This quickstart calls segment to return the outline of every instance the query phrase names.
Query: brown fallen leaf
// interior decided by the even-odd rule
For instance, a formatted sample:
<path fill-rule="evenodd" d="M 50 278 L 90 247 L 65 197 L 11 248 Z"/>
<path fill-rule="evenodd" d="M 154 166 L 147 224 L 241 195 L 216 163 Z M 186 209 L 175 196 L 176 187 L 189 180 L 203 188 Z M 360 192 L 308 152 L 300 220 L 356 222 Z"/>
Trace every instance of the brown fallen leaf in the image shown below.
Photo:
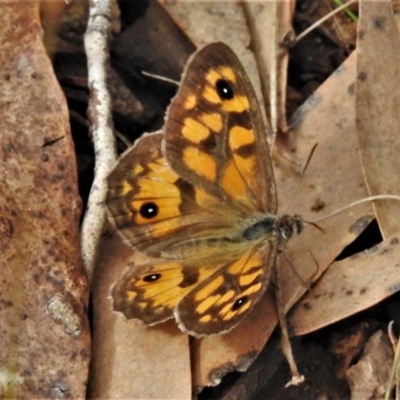
<path fill-rule="evenodd" d="M 358 58 L 356 91 L 357 97 L 356 104 L 357 128 L 359 136 L 361 160 L 366 182 L 371 195 L 378 194 L 400 194 L 400 119 L 399 115 L 400 99 L 400 94 L 398 90 L 394 90 L 398 85 L 398 78 L 400 74 L 400 34 L 392 10 L 392 2 L 384 0 L 379 2 L 361 1 L 360 6 L 360 21 L 357 48 Z M 378 221 L 383 237 L 387 237 L 400 230 L 400 202 L 384 200 L 374 203 Z"/>
<path fill-rule="evenodd" d="M 81 211 L 81 202 L 78 191 L 74 148 L 70 131 L 66 101 L 55 78 L 52 66 L 44 47 L 39 15 L 39 4 L 34 2 L 19 2 L 11 4 L 2 4 L 0 15 L 0 56 L 2 72 L 0 83 L 0 112 L 2 124 L 0 155 L 0 256 L 2 267 L 0 286 L 0 373 L 1 379 L 0 398 L 85 398 L 90 349 L 90 337 L 87 315 L 88 285 L 81 261 L 79 246 L 79 219 Z"/>
<path fill-rule="evenodd" d="M 277 142 L 285 143 L 287 147 L 281 150 L 286 151 L 295 146 L 289 142 L 287 133 L 288 129 L 286 107 L 287 76 L 288 70 L 289 53 L 284 43 L 294 36 L 292 24 L 295 8 L 295 1 L 282 1 L 256 2 L 249 0 L 241 2 L 244 9 L 250 34 L 252 38 L 252 47 L 257 61 L 258 71 L 262 83 L 261 88 L 264 100 L 261 104 L 269 118 L 273 137 L 281 136 Z"/>
<path fill-rule="evenodd" d="M 117 313 L 112 309 L 111 287 L 120 277 L 129 263 L 135 257 L 131 248 L 122 243 L 121 239 L 109 226 L 102 239 L 100 246 L 99 262 L 96 269 L 92 286 L 93 322 L 93 353 L 88 393 L 90 398 L 136 399 L 155 398 L 166 398 L 187 399 L 191 398 L 191 374 L 190 369 L 189 338 L 179 330 L 173 321 L 153 327 L 147 327 L 138 320 L 127 320 L 121 313 Z"/>
<path fill-rule="evenodd" d="M 307 294 L 294 308 L 290 315 L 290 321 L 295 335 L 302 335 L 318 329 L 347 317 L 374 305 L 396 292 L 400 289 L 399 273 L 400 269 L 400 234 L 395 234 L 376 246 L 364 252 L 334 263 L 325 274 L 322 279 L 313 286 L 312 292 Z"/>
<path fill-rule="evenodd" d="M 184 31 L 198 48 L 213 42 L 220 41 L 229 44 L 238 56 L 245 68 L 255 89 L 257 97 L 260 103 L 263 104 L 263 95 L 261 91 L 260 79 L 254 53 L 249 49 L 251 42 L 251 38 L 247 22 L 246 14 L 242 3 L 230 0 L 221 2 L 204 2 L 200 1 L 195 3 L 182 0 L 172 2 L 165 0 L 159 1 L 176 22 Z M 265 108 L 261 107 L 264 119 L 267 120 L 265 113 Z M 270 20 L 272 20 L 273 15 L 269 15 Z M 201 24 L 197 23 L 201 20 Z"/>
<path fill-rule="evenodd" d="M 400 289 L 398 276 L 399 238 L 397 234 L 393 234 L 380 244 L 370 250 L 333 264 L 313 289 L 312 293 L 307 294 L 292 312 L 291 320 L 295 334 L 304 334 L 312 331 L 372 306 L 393 294 Z M 385 98 L 391 96 L 388 83 L 382 83 L 388 94 L 380 93 L 380 98 L 377 94 L 381 89 L 379 82 L 386 75 L 392 76 L 390 72 L 382 74 L 383 64 L 381 70 L 373 72 L 373 83 L 367 85 L 365 81 L 361 81 L 361 89 L 357 91 L 357 105 L 358 125 L 365 176 L 368 181 L 370 175 L 375 187 L 374 193 L 399 193 L 400 185 L 396 187 L 397 171 L 396 148 L 400 145 L 394 134 L 386 140 L 382 138 L 388 128 L 381 128 L 387 122 L 396 123 L 394 117 L 381 118 L 371 108 L 371 101 L 376 102 L 381 115 L 385 115 Z M 376 31 L 376 24 L 370 22 L 376 19 L 385 21 L 385 29 L 394 29 L 398 36 L 397 27 L 389 22 L 392 17 L 390 6 L 382 1 L 377 9 L 377 3 L 365 2 L 361 19 L 363 28 L 362 36 L 367 38 Z M 387 215 L 382 221 L 386 233 L 390 231 L 399 231 L 396 227 L 397 221 L 396 210 L 399 205 L 394 202 L 384 200 L 379 202 L 378 215 Z M 360 50 L 369 63 L 380 62 L 376 53 L 373 61 L 366 53 L 375 51 L 379 43 L 375 42 L 374 46 L 369 46 Z M 364 59 L 363 66 L 374 71 L 374 67 L 365 65 Z M 356 84 L 360 86 L 360 78 Z"/>
<path fill-rule="evenodd" d="M 66 3 L 59 1 L 52 2 L 41 2 L 41 19 L 44 32 L 44 44 L 47 51 L 51 58 L 53 56 L 57 46 L 58 36 L 59 27 L 61 18 L 65 11 Z"/>

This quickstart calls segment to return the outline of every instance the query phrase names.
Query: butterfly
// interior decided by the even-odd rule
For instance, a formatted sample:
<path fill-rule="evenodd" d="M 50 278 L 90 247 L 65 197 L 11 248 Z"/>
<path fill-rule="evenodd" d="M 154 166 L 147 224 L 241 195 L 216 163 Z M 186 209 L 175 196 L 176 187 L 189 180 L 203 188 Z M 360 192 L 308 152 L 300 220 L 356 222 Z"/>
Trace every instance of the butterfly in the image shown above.
<path fill-rule="evenodd" d="M 174 317 L 181 331 L 199 337 L 228 332 L 248 315 L 267 288 L 278 252 L 282 244 L 294 234 L 301 231 L 303 221 L 297 216 L 277 216 L 277 194 L 266 132 L 254 90 L 242 65 L 233 51 L 224 43 L 212 43 L 197 51 L 187 63 L 179 90 L 169 106 L 162 132 L 144 135 L 123 154 L 108 178 L 108 191 L 106 202 L 110 219 L 126 244 L 146 255 L 128 267 L 123 275 L 112 288 L 113 308 L 129 318 L 139 319 L 147 325 L 154 325 Z"/>

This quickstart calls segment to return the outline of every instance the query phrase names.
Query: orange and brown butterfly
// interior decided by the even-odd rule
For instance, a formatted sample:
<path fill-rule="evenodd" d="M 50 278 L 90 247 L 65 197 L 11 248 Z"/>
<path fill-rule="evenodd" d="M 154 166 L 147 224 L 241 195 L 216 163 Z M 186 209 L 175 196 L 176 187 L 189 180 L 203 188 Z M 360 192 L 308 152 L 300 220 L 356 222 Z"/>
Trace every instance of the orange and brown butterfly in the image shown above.
<path fill-rule="evenodd" d="M 301 228 L 299 217 L 277 217 L 277 195 L 265 129 L 254 91 L 245 70 L 232 50 L 224 43 L 213 43 L 197 51 L 187 64 L 179 90 L 168 109 L 163 132 L 145 135 L 121 157 L 108 179 L 107 205 L 110 217 L 125 242 L 133 248 L 146 254 L 143 262 L 130 266 L 112 289 L 113 307 L 129 318 L 141 319 L 146 325 L 153 325 L 174 317 L 183 331 L 196 336 L 206 336 L 229 331 L 247 315 L 266 290 L 280 244 Z"/>

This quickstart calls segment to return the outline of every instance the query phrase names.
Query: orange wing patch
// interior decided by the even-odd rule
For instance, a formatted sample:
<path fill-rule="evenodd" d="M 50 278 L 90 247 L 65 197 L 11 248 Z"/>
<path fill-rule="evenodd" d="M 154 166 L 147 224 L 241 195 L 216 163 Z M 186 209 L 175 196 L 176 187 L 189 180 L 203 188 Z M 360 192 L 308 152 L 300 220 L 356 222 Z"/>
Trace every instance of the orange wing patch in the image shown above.
<path fill-rule="evenodd" d="M 161 220 L 166 220 L 174 216 L 180 216 L 179 206 L 181 202 L 181 194 L 175 183 L 179 176 L 172 171 L 163 158 L 160 157 L 147 165 L 147 170 L 141 176 L 139 173 L 134 186 L 133 184 L 131 194 L 126 193 L 128 201 L 128 206 L 132 213 L 133 222 L 140 225 Z M 150 209 L 153 206 L 153 217 Z M 146 206 L 148 206 L 148 212 L 146 213 Z"/>
<path fill-rule="evenodd" d="M 206 126 L 216 133 L 218 133 L 222 131 L 223 125 L 222 118 L 220 114 L 216 113 L 211 113 L 209 114 L 204 114 L 200 116 L 200 119 L 204 124 Z"/>
<path fill-rule="evenodd" d="M 221 100 L 217 92 L 214 88 L 214 87 L 207 85 L 204 89 L 202 96 L 208 101 L 213 104 L 220 104 L 221 102 Z"/>
<path fill-rule="evenodd" d="M 257 179 L 257 163 L 262 161 L 256 159 L 255 138 L 253 130 L 237 125 L 230 129 L 228 143 L 231 150 L 233 159 L 224 171 L 223 180 L 223 186 L 225 191 L 242 203 L 251 206 L 251 200 L 257 192 L 260 183 Z"/>
<path fill-rule="evenodd" d="M 274 257 L 274 243 L 262 243 L 250 248 L 235 262 L 228 262 L 216 273 L 212 275 L 193 289 L 178 305 L 176 317 L 182 329 L 196 336 L 216 334 L 224 330 L 229 330 L 239 322 L 255 304 L 262 295 L 268 283 L 269 277 L 265 275 L 268 270 L 263 267 L 266 262 L 265 257 Z M 266 253 L 269 247 L 272 254 Z"/>
<path fill-rule="evenodd" d="M 241 203 L 250 204 L 248 198 L 248 194 L 246 190 L 246 187 L 244 183 L 243 178 L 239 173 L 237 168 L 233 162 L 230 162 L 226 167 L 222 177 L 222 188 L 230 197 L 235 198 L 235 200 Z"/>
<path fill-rule="evenodd" d="M 116 169 L 110 174 L 108 181 L 107 206 L 112 217 L 112 220 L 126 242 L 133 247 L 137 246 L 140 250 L 144 249 L 153 255 L 158 254 L 162 250 L 167 253 L 171 243 L 175 242 L 173 235 L 182 230 L 187 229 L 194 235 L 192 227 L 198 220 L 210 218 L 209 210 L 213 210 L 218 201 L 185 181 L 173 171 L 161 154 L 161 145 L 162 135 L 156 134 L 143 137 L 140 142 L 144 150 L 138 151 L 135 146 L 121 158 Z M 215 177 L 215 163 L 212 159 L 206 171 L 211 179 Z M 201 228 L 196 231 L 201 235 Z M 190 160 L 198 159 L 190 156 Z M 194 152 L 199 151 L 195 147 Z"/>
<path fill-rule="evenodd" d="M 223 100 L 222 104 L 222 108 L 227 112 L 235 112 L 240 113 L 244 111 L 249 110 L 250 105 L 247 96 L 246 96 L 236 95 L 238 96 L 234 96 L 231 100 Z"/>
<path fill-rule="evenodd" d="M 213 157 L 196 147 L 192 146 L 189 146 L 183 149 L 183 161 L 188 168 L 194 171 L 205 178 L 210 181 L 214 181 L 216 179 L 217 171 L 217 166 L 215 161 Z"/>
<path fill-rule="evenodd" d="M 231 67 L 225 66 L 222 65 L 217 68 L 210 68 L 207 73 L 206 78 L 207 82 L 212 86 L 215 86 L 216 82 L 221 79 L 229 80 L 230 81 L 235 84 L 236 82 L 236 75 L 234 71 Z"/>
<path fill-rule="evenodd" d="M 199 144 L 200 142 L 204 140 L 208 137 L 210 133 L 210 129 L 204 125 L 197 121 L 191 118 L 186 118 L 183 123 L 184 125 L 182 129 L 182 134 L 184 138 L 193 143 Z"/>
<path fill-rule="evenodd" d="M 184 104 L 184 108 L 187 110 L 189 110 L 193 109 L 196 105 L 197 104 L 196 97 L 195 95 L 189 95 L 186 100 Z"/>
<path fill-rule="evenodd" d="M 235 151 L 239 149 L 243 146 L 253 144 L 255 143 L 255 137 L 254 133 L 252 129 L 247 129 L 241 126 L 238 126 L 238 125 L 231 128 L 229 134 L 229 145 L 232 151 Z"/>

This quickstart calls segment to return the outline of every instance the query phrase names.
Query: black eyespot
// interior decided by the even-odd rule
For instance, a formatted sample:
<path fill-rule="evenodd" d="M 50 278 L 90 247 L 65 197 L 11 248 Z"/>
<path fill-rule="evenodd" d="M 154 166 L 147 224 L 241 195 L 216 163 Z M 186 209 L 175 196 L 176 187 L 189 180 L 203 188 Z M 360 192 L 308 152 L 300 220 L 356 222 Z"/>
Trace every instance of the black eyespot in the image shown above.
<path fill-rule="evenodd" d="M 148 282 L 153 282 L 159 280 L 161 278 L 161 274 L 150 274 L 152 275 L 148 275 L 143 278 L 143 281 Z"/>
<path fill-rule="evenodd" d="M 231 100 L 234 96 L 234 92 L 231 83 L 227 81 L 222 79 L 218 79 L 216 83 L 216 89 L 219 96 L 222 100 Z"/>
<path fill-rule="evenodd" d="M 158 207 L 155 203 L 151 202 L 147 202 L 143 204 L 142 205 L 139 211 L 141 216 L 144 218 L 149 219 L 154 218 L 158 213 Z"/>
<path fill-rule="evenodd" d="M 248 299 L 248 297 L 246 296 L 244 296 L 235 301 L 235 303 L 233 305 L 231 310 L 234 311 L 238 310 L 239 309 L 245 304 L 247 303 Z"/>

